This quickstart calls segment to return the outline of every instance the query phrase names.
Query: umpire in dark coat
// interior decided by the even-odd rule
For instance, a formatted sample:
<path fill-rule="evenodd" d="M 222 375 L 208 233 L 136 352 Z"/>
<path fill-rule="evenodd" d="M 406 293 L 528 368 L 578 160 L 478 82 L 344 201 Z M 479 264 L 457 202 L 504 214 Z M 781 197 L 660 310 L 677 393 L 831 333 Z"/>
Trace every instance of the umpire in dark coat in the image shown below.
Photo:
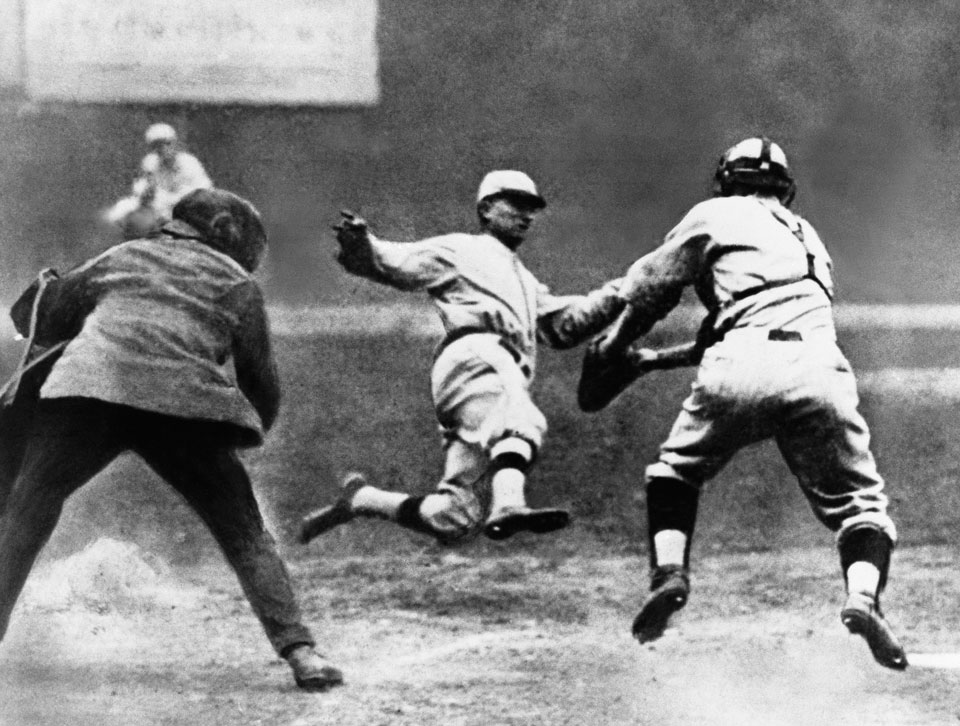
<path fill-rule="evenodd" d="M 63 346 L 44 381 L 35 384 L 29 408 L 27 433 L 22 439 L 14 476 L 0 483 L 0 637 L 5 633 L 12 610 L 37 555 L 53 531 L 66 498 L 125 451 L 135 452 L 186 499 L 212 532 L 236 574 L 274 649 L 291 664 L 298 686 L 319 691 L 342 682 L 342 675 L 314 651 L 315 641 L 303 623 L 287 571 L 265 526 L 246 471 L 237 454 L 238 448 L 259 445 L 278 414 L 279 390 L 262 295 L 253 275 L 266 249 L 266 235 L 260 216 L 249 202 L 231 193 L 216 189 L 191 192 L 174 207 L 172 221 L 156 236 L 118 244 L 61 277 L 47 280 L 41 294 L 14 308 L 14 321 L 38 351 Z"/>

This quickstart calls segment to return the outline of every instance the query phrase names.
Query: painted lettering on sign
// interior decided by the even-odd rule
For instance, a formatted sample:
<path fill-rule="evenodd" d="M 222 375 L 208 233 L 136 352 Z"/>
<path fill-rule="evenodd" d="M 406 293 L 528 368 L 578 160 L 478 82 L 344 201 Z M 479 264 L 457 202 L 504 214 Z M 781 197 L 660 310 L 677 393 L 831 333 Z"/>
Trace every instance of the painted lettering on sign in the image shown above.
<path fill-rule="evenodd" d="M 190 101 L 220 103 L 327 105 L 373 104 L 378 101 L 377 0 L 166 0 L 162 3 L 146 3 L 141 0 L 29 0 L 24 17 L 25 88 L 33 99 L 90 102 L 147 102 Z"/>

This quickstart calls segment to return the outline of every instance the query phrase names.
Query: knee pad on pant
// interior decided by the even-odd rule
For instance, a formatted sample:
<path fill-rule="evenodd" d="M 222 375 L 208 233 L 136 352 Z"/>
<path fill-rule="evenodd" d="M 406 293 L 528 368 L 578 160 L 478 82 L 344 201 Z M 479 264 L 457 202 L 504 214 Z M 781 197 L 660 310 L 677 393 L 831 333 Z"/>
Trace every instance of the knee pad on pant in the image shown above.
<path fill-rule="evenodd" d="M 878 591 L 882 592 L 885 587 L 889 570 L 893 543 L 889 536 L 880 528 L 872 526 L 862 526 L 851 530 L 838 542 L 838 547 L 842 571 L 845 578 L 847 570 L 851 564 L 858 561 L 867 562 L 875 566 L 879 570 L 880 578 Z"/>
<path fill-rule="evenodd" d="M 691 543 L 696 521 L 700 491 L 698 487 L 693 486 L 683 480 L 660 477 L 656 477 L 649 480 L 646 487 L 647 516 L 651 566 L 656 567 L 656 551 L 654 545 L 654 537 L 658 532 L 666 530 L 677 530 L 686 534 L 686 545 L 684 555 L 684 565 L 688 562 Z"/>
<path fill-rule="evenodd" d="M 445 502 L 442 506 L 429 507 L 424 511 L 424 502 L 428 496 L 417 496 L 406 499 L 397 510 L 396 521 L 399 525 L 414 531 L 430 535 L 437 539 L 440 544 L 452 545 L 467 541 L 478 535 L 482 529 L 483 520 L 478 509 L 475 513 L 471 508 Z M 432 504 L 437 495 L 430 495 Z"/>

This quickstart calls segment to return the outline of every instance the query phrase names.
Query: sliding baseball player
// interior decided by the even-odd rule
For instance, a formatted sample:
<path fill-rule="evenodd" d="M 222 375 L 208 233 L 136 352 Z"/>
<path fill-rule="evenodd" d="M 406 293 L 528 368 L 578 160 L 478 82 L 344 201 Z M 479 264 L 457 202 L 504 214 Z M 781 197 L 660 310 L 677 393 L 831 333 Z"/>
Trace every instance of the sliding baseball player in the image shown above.
<path fill-rule="evenodd" d="M 339 501 L 306 517 L 301 534 L 302 542 L 358 517 L 383 518 L 451 544 L 482 532 L 491 539 L 504 539 L 518 532 L 545 533 L 561 529 L 570 522 L 567 510 L 528 507 L 525 494 L 527 477 L 541 447 L 548 423 L 529 395 L 535 372 L 538 341 L 559 349 L 575 346 L 609 325 L 623 305 L 616 293 L 618 280 L 584 296 L 554 297 L 522 263 L 517 253 L 546 202 L 529 176 L 516 170 L 496 170 L 483 177 L 477 196 L 478 234 L 454 233 L 407 244 L 379 240 L 370 233 L 365 222 L 347 211 L 337 229 L 341 265 L 350 273 L 405 291 L 426 292 L 436 305 L 446 334 L 435 353 L 431 376 L 432 396 L 443 439 L 445 470 L 436 491 L 421 497 L 375 487 L 360 473 L 346 477 Z"/>

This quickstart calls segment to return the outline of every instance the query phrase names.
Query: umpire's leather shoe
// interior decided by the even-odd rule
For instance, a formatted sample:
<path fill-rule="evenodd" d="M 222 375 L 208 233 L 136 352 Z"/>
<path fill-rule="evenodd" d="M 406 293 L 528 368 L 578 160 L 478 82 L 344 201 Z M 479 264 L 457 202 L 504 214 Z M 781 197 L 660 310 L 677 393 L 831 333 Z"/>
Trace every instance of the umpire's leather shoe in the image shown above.
<path fill-rule="evenodd" d="M 285 657 L 292 669 L 297 686 L 307 691 L 324 691 L 343 683 L 343 675 L 340 670 L 328 664 L 326 660 L 309 645 L 302 645 L 295 648 Z"/>
<path fill-rule="evenodd" d="M 891 669 L 902 670 L 908 667 L 906 654 L 902 646 L 883 616 L 877 599 L 869 595 L 855 592 L 849 594 L 841 613 L 841 620 L 850 633 L 862 635 L 866 640 L 873 656 L 878 663 Z"/>
<path fill-rule="evenodd" d="M 686 568 L 679 565 L 667 565 L 655 568 L 651 580 L 651 591 L 633 622 L 632 629 L 633 636 L 642 644 L 660 638 L 666 629 L 670 616 L 685 606 L 689 593 L 689 576 Z"/>
<path fill-rule="evenodd" d="M 525 531 L 541 534 L 565 528 L 570 523 L 570 516 L 567 511 L 559 509 L 536 509 L 524 506 L 509 506 L 492 513 L 484 525 L 484 532 L 488 538 L 495 540 L 503 540 L 518 532 Z"/>
<path fill-rule="evenodd" d="M 316 537 L 330 530 L 355 518 L 357 514 L 354 509 L 352 503 L 357 492 L 363 487 L 367 485 L 367 480 L 361 473 L 350 473 L 343 480 L 339 497 L 335 503 L 314 511 L 302 518 L 299 539 L 302 544 L 306 544 Z"/>

